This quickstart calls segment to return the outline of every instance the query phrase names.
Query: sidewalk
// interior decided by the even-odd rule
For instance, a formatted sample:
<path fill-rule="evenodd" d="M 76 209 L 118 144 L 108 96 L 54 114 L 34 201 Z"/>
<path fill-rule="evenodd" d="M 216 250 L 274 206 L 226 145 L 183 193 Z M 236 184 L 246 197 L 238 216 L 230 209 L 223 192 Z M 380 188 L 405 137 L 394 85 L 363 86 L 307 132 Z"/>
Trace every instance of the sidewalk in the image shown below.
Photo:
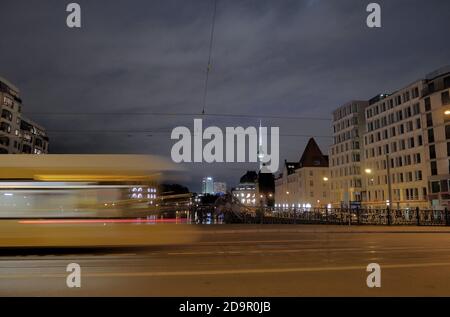
<path fill-rule="evenodd" d="M 237 225 L 199 225 L 202 232 L 206 234 L 219 233 L 346 233 L 350 234 L 355 233 L 450 233 L 450 227 L 442 226 L 390 226 L 382 225 L 378 226 L 370 225 L 316 225 L 303 224 L 293 225 L 281 225 L 265 224 L 261 225 L 245 224 L 241 224 Z"/>

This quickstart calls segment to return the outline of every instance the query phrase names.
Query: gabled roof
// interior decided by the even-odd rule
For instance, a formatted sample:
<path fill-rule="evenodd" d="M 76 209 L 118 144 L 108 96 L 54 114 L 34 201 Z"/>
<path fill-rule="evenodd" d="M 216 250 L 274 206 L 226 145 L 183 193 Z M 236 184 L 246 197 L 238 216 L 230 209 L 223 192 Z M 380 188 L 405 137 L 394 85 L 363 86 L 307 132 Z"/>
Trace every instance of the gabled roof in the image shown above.
<path fill-rule="evenodd" d="M 308 142 L 301 158 L 299 162 L 299 168 L 304 167 L 327 167 L 329 166 L 328 157 L 327 155 L 323 155 L 319 147 L 313 138 L 310 138 Z"/>

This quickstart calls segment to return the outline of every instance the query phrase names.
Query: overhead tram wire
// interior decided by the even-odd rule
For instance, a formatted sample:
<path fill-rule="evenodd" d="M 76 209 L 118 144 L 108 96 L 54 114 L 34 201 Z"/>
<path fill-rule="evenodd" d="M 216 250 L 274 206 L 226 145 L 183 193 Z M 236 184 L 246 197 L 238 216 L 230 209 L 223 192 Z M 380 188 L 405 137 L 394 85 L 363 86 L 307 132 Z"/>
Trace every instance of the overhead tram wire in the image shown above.
<path fill-rule="evenodd" d="M 214 0 L 214 5 L 213 9 L 212 22 L 211 29 L 209 46 L 208 59 L 207 67 L 206 71 L 205 80 L 203 104 L 202 115 L 204 115 L 206 110 L 207 102 L 208 86 L 209 78 L 209 74 L 211 70 L 212 64 L 212 54 L 214 39 L 215 23 L 216 19 L 217 5 L 217 0 Z"/>
<path fill-rule="evenodd" d="M 99 134 L 125 134 L 123 135 L 130 134 L 149 134 L 149 136 L 153 137 L 153 134 L 158 134 L 162 135 L 171 133 L 171 131 L 145 130 L 55 130 L 50 129 L 45 131 L 49 133 L 71 133 L 78 134 L 76 133 Z M 293 134 L 288 133 L 284 134 L 279 134 L 280 137 L 302 137 L 329 138 L 333 137 L 330 135 L 324 135 L 302 134 Z"/>
<path fill-rule="evenodd" d="M 35 116 L 167 116 L 194 117 L 199 115 L 195 113 L 177 113 L 149 112 L 28 112 L 26 113 Z M 217 117 L 244 118 L 255 118 L 270 119 L 293 120 L 321 121 L 330 121 L 333 119 L 326 117 L 300 116 L 267 115 L 263 115 L 259 114 L 258 115 L 244 114 L 220 113 L 205 113 L 204 116 Z"/>

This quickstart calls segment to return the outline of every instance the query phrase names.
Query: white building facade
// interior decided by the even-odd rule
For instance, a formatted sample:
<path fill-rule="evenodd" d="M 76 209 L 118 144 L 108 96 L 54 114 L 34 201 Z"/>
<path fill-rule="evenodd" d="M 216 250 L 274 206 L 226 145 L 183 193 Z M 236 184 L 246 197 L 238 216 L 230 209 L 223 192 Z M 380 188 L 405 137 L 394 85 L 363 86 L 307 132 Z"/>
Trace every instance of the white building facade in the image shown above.
<path fill-rule="evenodd" d="M 329 184 L 329 167 L 328 156 L 322 154 L 320 149 L 314 139 L 310 139 L 299 162 L 285 162 L 283 170 L 279 177 L 275 179 L 275 207 L 280 208 L 300 208 L 323 207 L 329 206 L 331 201 Z"/>

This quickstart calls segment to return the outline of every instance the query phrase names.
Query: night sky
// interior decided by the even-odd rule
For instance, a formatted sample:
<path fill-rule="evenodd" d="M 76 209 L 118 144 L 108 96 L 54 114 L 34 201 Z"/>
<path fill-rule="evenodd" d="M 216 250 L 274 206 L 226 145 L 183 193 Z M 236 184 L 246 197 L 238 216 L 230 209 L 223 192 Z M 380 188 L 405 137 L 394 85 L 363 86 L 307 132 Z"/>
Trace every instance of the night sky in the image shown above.
<path fill-rule="evenodd" d="M 70 1 L 40 1 L 2 0 L 0 7 L 0 76 L 7 78 L 21 89 L 24 113 L 48 129 L 51 153 L 107 153 L 154 154 L 170 157 L 170 130 L 181 125 L 192 127 L 194 117 L 179 114 L 200 114 L 202 110 L 213 6 L 213 0 L 110 1 L 102 0 L 77 1 L 82 7 L 82 29 L 69 29 L 65 23 L 67 15 L 65 8 Z M 366 5 L 372 1 L 298 0 L 218 0 L 212 59 L 213 66 L 210 75 L 206 113 L 255 115 L 252 117 L 226 117 L 204 116 L 204 125 L 231 126 L 257 126 L 261 117 L 263 126 L 280 126 L 280 161 L 299 159 L 309 137 L 314 136 L 325 153 L 331 143 L 331 111 L 351 99 L 368 99 L 382 92 L 391 92 L 408 84 L 441 66 L 450 64 L 450 0 L 400 0 L 378 1 L 382 7 L 382 29 L 369 29 L 366 25 Z M 210 175 L 233 186 L 247 169 L 257 169 L 255 164 L 187 164 L 185 184 L 192 190 L 199 190 L 202 176 Z M 314 117 L 318 120 L 291 118 L 269 119 L 270 115 L 292 117 Z M 151 113 L 174 114 L 156 116 Z"/>

